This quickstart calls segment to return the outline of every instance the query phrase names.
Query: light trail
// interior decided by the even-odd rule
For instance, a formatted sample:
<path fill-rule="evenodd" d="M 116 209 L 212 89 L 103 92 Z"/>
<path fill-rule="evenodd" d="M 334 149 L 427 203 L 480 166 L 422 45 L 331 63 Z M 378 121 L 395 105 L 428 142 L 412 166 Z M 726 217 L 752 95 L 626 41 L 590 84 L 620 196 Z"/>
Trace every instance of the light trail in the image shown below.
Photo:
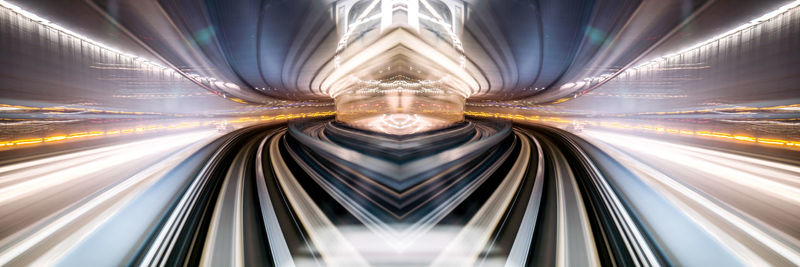
<path fill-rule="evenodd" d="M 800 132 L 800 96 L 797 90 L 800 55 L 800 0 L 763 3 L 756 1 L 693 1 L 690 6 L 661 1 L 630 1 L 612 6 L 605 2 L 448 0 L 257 1 L 150 1 L 107 5 L 96 1 L 47 2 L 38 15 L 6 0 L 0 2 L 0 159 L 0 266 L 642 266 L 800 266 Z M 131 51 L 148 51 L 159 63 L 98 41 L 103 32 Z M 650 60 L 651 51 L 670 52 Z M 61 25 L 85 25 L 86 29 L 68 29 Z M 67 19 L 56 24 L 43 17 Z"/>
<path fill-rule="evenodd" d="M 793 214 L 785 214 L 780 211 L 800 209 L 800 185 L 797 180 L 800 175 L 799 167 L 717 151 L 687 146 L 627 135 L 596 131 L 587 131 L 582 135 L 591 140 L 596 140 L 611 147 L 604 149 L 612 153 L 630 168 L 644 173 L 639 177 L 654 179 L 687 199 L 682 201 L 699 205 L 700 209 L 708 209 L 711 214 L 699 213 L 694 215 L 702 218 L 704 224 L 722 238 L 728 240 L 730 246 L 753 264 L 783 264 L 772 255 L 756 248 L 745 238 L 739 236 L 726 225 L 739 229 L 748 237 L 758 242 L 768 251 L 773 251 L 792 264 L 800 264 L 800 240 L 787 234 L 800 219 Z M 719 216 L 721 221 L 708 220 L 709 216 Z M 748 196 L 757 195 L 759 200 L 754 199 Z M 771 211 L 762 210 L 769 206 Z M 686 208 L 695 210 L 699 208 Z"/>
<path fill-rule="evenodd" d="M 587 125 L 609 129 L 644 132 L 658 134 L 669 134 L 702 138 L 707 138 L 719 140 L 761 144 L 765 145 L 785 147 L 789 149 L 800 149 L 800 140 L 791 140 L 752 136 L 735 134 L 711 130 L 704 130 L 700 129 L 694 130 L 671 128 L 662 125 L 642 124 L 633 124 L 621 123 L 617 121 L 604 121 L 600 119 L 572 119 L 563 117 L 541 116 L 527 116 L 519 114 L 509 113 L 493 113 L 469 111 L 463 113 L 468 116 L 496 118 L 508 119 L 520 122 L 531 122 L 554 123 L 561 125 L 574 124 L 583 125 Z M 688 123 L 688 127 L 698 127 Z"/>
<path fill-rule="evenodd" d="M 48 144 L 53 143 L 86 139 L 87 138 L 94 138 L 102 136 L 113 136 L 121 134 L 125 135 L 134 133 L 139 134 L 154 132 L 171 131 L 199 128 L 205 126 L 215 126 L 221 124 L 242 124 L 273 121 L 281 121 L 302 118 L 310 118 L 325 117 L 335 115 L 335 112 L 314 112 L 312 113 L 300 113 L 284 114 L 272 116 L 261 116 L 241 117 L 230 120 L 211 120 L 202 122 L 198 121 L 188 122 L 166 125 L 160 125 L 138 126 L 126 129 L 110 130 L 105 131 L 101 130 L 89 131 L 84 131 L 61 135 L 50 136 L 41 138 L 29 138 L 4 141 L 0 141 L 0 150 L 16 148 L 24 146 L 46 143 Z"/>

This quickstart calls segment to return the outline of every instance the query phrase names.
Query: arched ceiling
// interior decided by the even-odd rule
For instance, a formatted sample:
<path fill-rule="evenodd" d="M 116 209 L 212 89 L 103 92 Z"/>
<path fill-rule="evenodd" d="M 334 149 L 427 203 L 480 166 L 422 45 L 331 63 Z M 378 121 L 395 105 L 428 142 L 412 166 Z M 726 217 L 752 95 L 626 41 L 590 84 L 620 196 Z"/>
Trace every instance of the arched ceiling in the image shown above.
<path fill-rule="evenodd" d="M 632 62 L 712 1 L 696 0 L 657 1 L 653 0 L 564 0 L 552 1 L 408 0 L 404 1 L 380 0 L 290 0 L 278 1 L 256 0 L 235 1 L 211 0 L 202 1 L 192 0 L 126 1 L 95 0 L 89 2 L 151 51 L 191 77 L 211 77 L 230 86 L 206 85 L 250 102 L 258 103 L 268 98 L 291 99 L 329 99 L 360 80 L 368 80 L 387 75 L 373 72 L 415 64 L 420 72 L 418 79 L 447 80 L 447 86 L 473 99 L 524 99 L 545 103 L 597 86 Z M 576 81 L 600 76 L 605 78 L 576 85 Z M 386 10 L 391 10 L 388 16 L 403 23 L 385 23 Z"/>

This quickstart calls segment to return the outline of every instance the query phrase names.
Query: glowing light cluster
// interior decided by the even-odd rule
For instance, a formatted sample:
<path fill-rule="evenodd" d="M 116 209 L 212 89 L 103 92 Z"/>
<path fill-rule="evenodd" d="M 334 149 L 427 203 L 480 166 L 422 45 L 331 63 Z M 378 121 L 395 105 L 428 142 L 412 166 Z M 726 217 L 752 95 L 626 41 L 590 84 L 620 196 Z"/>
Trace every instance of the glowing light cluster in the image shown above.
<path fill-rule="evenodd" d="M 352 79 L 359 84 L 370 87 L 356 90 L 355 93 L 360 94 L 370 94 L 393 93 L 411 93 L 434 94 L 442 94 L 446 93 L 445 90 L 436 87 L 446 87 L 445 82 L 449 80 L 449 76 L 445 76 L 440 79 L 435 81 L 431 80 L 416 80 L 412 81 L 404 80 L 392 80 L 388 82 L 380 80 L 362 80 L 356 76 L 351 76 Z M 403 76 L 399 76 L 402 78 L 411 79 L 410 78 Z"/>
<path fill-rule="evenodd" d="M 415 114 L 396 113 L 394 114 L 383 114 L 366 118 L 361 120 L 352 122 L 351 125 L 393 135 L 405 135 L 423 132 L 442 127 L 449 124 L 448 122 L 437 118 L 423 115 Z"/>
<path fill-rule="evenodd" d="M 395 93 L 406 93 L 413 94 L 417 93 L 428 94 L 441 94 L 445 92 L 440 89 L 431 88 L 409 89 L 401 87 L 390 89 L 383 89 L 375 87 L 373 88 L 366 88 L 357 90 L 356 93 L 361 94 L 368 94 L 370 95 L 382 93 L 382 94 Z"/>

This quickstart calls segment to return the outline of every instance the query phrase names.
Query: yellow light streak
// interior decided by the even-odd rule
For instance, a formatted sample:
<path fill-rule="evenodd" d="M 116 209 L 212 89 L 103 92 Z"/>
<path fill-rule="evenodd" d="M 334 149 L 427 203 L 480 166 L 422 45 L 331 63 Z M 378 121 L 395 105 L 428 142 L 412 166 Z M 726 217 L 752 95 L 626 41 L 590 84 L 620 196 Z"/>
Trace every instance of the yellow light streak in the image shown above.
<path fill-rule="evenodd" d="M 552 104 L 557 104 L 565 102 L 571 99 L 572 98 L 563 98 L 559 99 L 553 102 Z"/>
<path fill-rule="evenodd" d="M 679 134 L 709 138 L 724 139 L 752 143 L 758 143 L 772 145 L 779 145 L 796 148 L 800 148 L 800 141 L 796 141 L 768 138 L 761 138 L 745 135 L 737 135 L 721 132 L 702 130 L 687 130 L 667 128 L 662 126 L 644 125 L 634 125 L 622 124 L 618 122 L 609 122 L 603 121 L 597 122 L 588 120 L 584 121 L 578 120 L 567 120 L 557 117 L 552 117 L 526 116 L 518 114 L 497 113 L 493 113 L 470 111 L 464 111 L 463 114 L 467 116 L 505 118 L 517 121 L 536 121 L 560 123 L 568 123 L 597 126 L 608 128 L 643 131 L 661 133 Z M 789 105 L 785 106 L 770 107 L 770 109 L 800 106 L 800 105 Z M 744 109 L 739 106 L 738 110 Z"/>
<path fill-rule="evenodd" d="M 29 138 L 14 140 L 0 141 L 0 149 L 5 149 L 13 147 L 20 146 L 44 143 L 51 143 L 92 137 L 117 135 L 121 134 L 140 133 L 149 132 L 159 130 L 166 130 L 170 131 L 174 130 L 215 125 L 223 122 L 221 121 L 207 121 L 205 122 L 195 121 L 193 122 L 183 122 L 179 124 L 173 124 L 168 126 L 160 125 L 137 126 L 133 128 L 104 131 L 100 130 L 76 132 L 67 134 L 50 136 L 42 138 Z M 237 122 L 241 123 L 277 120 L 286 120 L 299 118 L 320 117 L 335 115 L 335 111 L 328 111 L 324 112 L 283 114 L 276 116 L 242 117 L 230 122 Z M 13 108 L 17 107 L 0 103 L 0 107 Z M 20 106 L 18 108 L 29 108 Z"/>
<path fill-rule="evenodd" d="M 42 138 L 32 138 L 30 139 L 22 139 L 13 141 L 13 144 L 16 145 L 24 145 L 35 144 L 43 142 Z"/>
<path fill-rule="evenodd" d="M 44 140 L 44 142 L 51 142 L 64 140 L 68 138 L 68 136 L 66 135 L 60 135 L 56 136 L 46 137 Z"/>

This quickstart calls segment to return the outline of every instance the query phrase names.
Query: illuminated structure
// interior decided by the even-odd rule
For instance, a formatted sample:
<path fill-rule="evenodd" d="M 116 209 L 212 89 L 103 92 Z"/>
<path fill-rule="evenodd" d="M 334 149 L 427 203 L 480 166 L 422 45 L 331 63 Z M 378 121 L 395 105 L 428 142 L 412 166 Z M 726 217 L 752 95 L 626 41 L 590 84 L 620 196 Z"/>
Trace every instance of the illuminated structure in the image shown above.
<path fill-rule="evenodd" d="M 0 192 L 0 266 L 115 266 L 371 266 L 800 266 L 800 153 L 800 71 L 800 1 L 716 1 L 562 0 L 554 1 L 408 0 L 176 1 L 172 0 L 0 1 Z"/>

